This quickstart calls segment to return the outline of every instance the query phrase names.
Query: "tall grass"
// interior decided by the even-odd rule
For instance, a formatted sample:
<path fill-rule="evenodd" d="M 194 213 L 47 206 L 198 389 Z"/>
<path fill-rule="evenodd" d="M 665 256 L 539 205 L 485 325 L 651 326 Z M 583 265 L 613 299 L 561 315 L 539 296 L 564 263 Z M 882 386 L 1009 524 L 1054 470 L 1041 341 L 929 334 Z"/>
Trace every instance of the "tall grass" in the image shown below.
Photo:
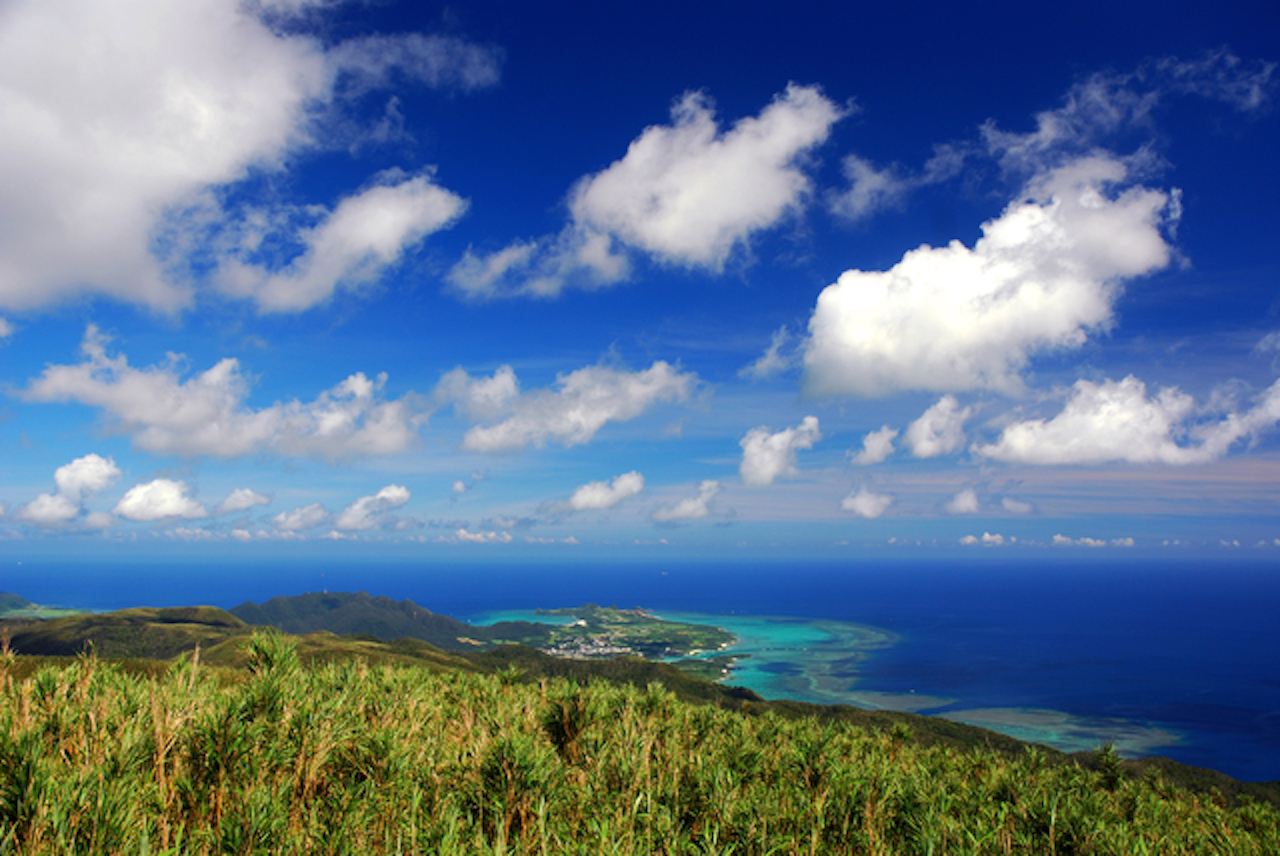
<path fill-rule="evenodd" d="M 288 637 L 267 633 L 248 642 L 249 668 L 235 674 L 184 660 L 159 678 L 132 676 L 89 656 L 15 681 L 11 655 L 0 661 L 0 853 L 331 853 L 632 854 L 636 853 L 1081 854 L 1280 853 L 1280 819 L 1271 807 L 1247 802 L 1236 808 L 1178 790 L 1154 776 L 1137 780 L 1046 761 L 1034 750 L 1019 758 L 917 746 L 906 731 L 868 732 L 843 724 L 743 714 L 679 702 L 663 688 L 518 681 L 515 675 L 439 674 L 403 667 L 369 668 L 355 661 L 303 669 Z"/>

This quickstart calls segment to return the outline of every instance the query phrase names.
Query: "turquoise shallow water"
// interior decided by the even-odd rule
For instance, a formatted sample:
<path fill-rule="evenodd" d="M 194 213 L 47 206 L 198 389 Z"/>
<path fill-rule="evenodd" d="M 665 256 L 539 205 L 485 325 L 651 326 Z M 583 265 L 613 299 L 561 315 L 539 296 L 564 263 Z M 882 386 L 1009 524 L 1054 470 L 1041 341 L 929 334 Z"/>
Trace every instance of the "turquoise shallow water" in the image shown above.
<path fill-rule="evenodd" d="M 1175 729 L 1147 721 L 1113 717 L 1081 716 L 1058 710 L 1023 707 L 972 707 L 957 698 L 914 688 L 896 692 L 876 689 L 865 671 L 877 655 L 902 643 L 902 637 L 884 628 L 842 621 L 788 617 L 721 615 L 694 612 L 662 610 L 652 613 L 668 620 L 717 626 L 737 636 L 737 642 L 720 651 L 700 652 L 701 657 L 729 655 L 737 658 L 726 682 L 751 689 L 766 698 L 933 714 L 1068 751 L 1088 750 L 1109 742 L 1124 756 L 1139 756 L 1178 744 L 1182 738 Z M 564 625 L 574 619 L 541 614 L 530 610 L 506 610 L 480 613 L 471 623 L 485 625 L 505 621 L 530 621 Z"/>
<path fill-rule="evenodd" d="M 721 651 L 702 652 L 699 656 L 707 657 L 727 654 L 738 657 L 728 682 L 750 688 L 765 697 L 822 703 L 849 704 L 859 677 L 858 667 L 871 652 L 893 645 L 898 638 L 888 630 L 846 622 L 781 617 L 729 616 L 677 611 L 657 611 L 655 615 L 669 620 L 717 626 L 738 637 L 737 643 Z M 525 610 L 506 610 L 482 613 L 472 620 L 477 624 L 490 624 L 502 621 L 528 621 L 562 624 L 572 620 Z"/>

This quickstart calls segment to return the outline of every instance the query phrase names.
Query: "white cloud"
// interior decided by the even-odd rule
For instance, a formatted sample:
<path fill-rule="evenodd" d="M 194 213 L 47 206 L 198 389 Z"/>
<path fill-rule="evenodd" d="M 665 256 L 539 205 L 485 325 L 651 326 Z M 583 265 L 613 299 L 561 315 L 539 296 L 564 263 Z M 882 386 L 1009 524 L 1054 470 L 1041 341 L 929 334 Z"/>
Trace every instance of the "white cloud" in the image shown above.
<path fill-rule="evenodd" d="M 249 531 L 242 529 L 233 529 L 230 533 L 231 537 L 237 541 L 248 542 L 252 540 L 253 536 Z"/>
<path fill-rule="evenodd" d="M 0 341 L 9 338 L 14 332 L 14 326 L 6 319 L 0 316 Z"/>
<path fill-rule="evenodd" d="M 507 532 L 482 531 L 473 533 L 463 529 L 458 529 L 455 533 L 455 538 L 457 542 L 482 544 L 493 543 L 508 543 L 512 542 L 512 536 Z"/>
<path fill-rule="evenodd" d="M 57 526 L 71 521 L 77 518 L 82 510 L 79 503 L 61 494 L 40 494 L 31 502 L 19 508 L 14 515 L 18 520 L 42 526 Z"/>
<path fill-rule="evenodd" d="M 606 423 L 632 420 L 659 402 L 686 401 L 698 379 L 694 373 L 683 373 L 664 361 L 656 361 L 647 371 L 631 372 L 604 366 L 589 366 L 558 377 L 555 388 L 518 393 L 515 378 L 509 367 L 503 367 L 490 379 L 473 379 L 460 369 L 448 374 L 436 391 L 437 401 L 451 401 L 466 413 L 493 419 L 506 415 L 495 424 L 474 426 L 464 434 L 463 449 L 485 452 L 513 451 L 531 445 L 541 447 L 551 440 L 568 447 L 589 442 Z M 492 395 L 483 395 L 476 390 L 498 390 Z"/>
<path fill-rule="evenodd" d="M 852 222 L 865 220 L 882 210 L 901 207 L 908 195 L 916 189 L 952 178 L 962 170 L 966 153 L 955 146 L 935 146 L 935 154 L 926 162 L 923 173 L 909 174 L 895 164 L 884 168 L 878 168 L 870 161 L 855 154 L 848 155 L 842 162 L 842 170 L 850 185 L 846 190 L 828 195 L 828 204 L 833 213 Z"/>
<path fill-rule="evenodd" d="M 405 487 L 392 484 L 383 488 L 374 495 L 362 497 L 354 502 L 338 515 L 334 525 L 338 530 L 366 530 L 375 528 L 384 523 L 382 517 L 387 511 L 405 505 L 411 497 L 410 491 Z"/>
<path fill-rule="evenodd" d="M 323 302 L 339 289 L 355 290 L 377 280 L 387 268 L 399 260 L 406 249 L 420 243 L 426 236 L 453 223 L 465 211 L 466 203 L 460 197 L 433 184 L 429 174 L 408 178 L 396 174 L 384 176 L 381 183 L 345 199 L 315 226 L 298 237 L 305 250 L 282 268 L 275 269 L 236 258 L 227 258 L 215 277 L 219 287 L 227 295 L 255 300 L 261 312 L 299 312 Z"/>
<path fill-rule="evenodd" d="M 82 523 L 86 529 L 95 529 L 104 530 L 114 525 L 115 521 L 112 515 L 106 512 L 97 511 L 87 513 Z"/>
<path fill-rule="evenodd" d="M 484 300 L 508 295 L 512 288 L 507 284 L 509 280 L 528 268 L 537 258 L 543 242 L 535 241 L 520 241 L 486 255 L 476 255 L 470 246 L 463 256 L 451 269 L 446 276 L 448 283 L 463 297 L 474 300 Z"/>
<path fill-rule="evenodd" d="M 71 521 L 80 516 L 84 499 L 87 495 L 101 491 L 114 484 L 122 473 L 111 457 L 106 458 L 91 453 L 58 468 L 55 472 L 54 479 L 58 489 L 56 494 L 41 494 L 33 501 L 19 508 L 15 515 L 19 520 L 42 526 L 57 526 Z"/>
<path fill-rule="evenodd" d="M 1121 282 L 1167 266 L 1171 252 L 1160 231 L 1168 216 L 1170 196 L 1141 186 L 1117 190 L 1127 177 L 1127 165 L 1110 156 L 1086 156 L 1034 179 L 998 218 L 982 225 L 984 235 L 971 250 L 957 241 L 939 249 L 926 245 L 908 252 L 889 272 L 847 271 L 821 293 L 810 322 L 804 357 L 806 394 L 881 396 L 900 390 L 958 391 L 988 388 L 1012 393 L 1021 388 L 1021 372 L 1034 352 L 1082 346 L 1090 331 L 1106 328 L 1112 322 L 1112 305 Z"/>
<path fill-rule="evenodd" d="M 791 337 L 785 325 L 773 333 L 770 345 L 764 354 L 755 361 L 739 371 L 739 376 L 757 380 L 761 380 L 775 375 L 791 367 L 794 362 L 793 356 L 780 354 L 780 349 L 790 341 Z"/>
<path fill-rule="evenodd" d="M 1107 546 L 1107 542 L 1102 539 L 1097 539 L 1086 536 L 1076 539 L 1071 538 L 1060 534 L 1053 535 L 1052 543 L 1056 546 L 1082 546 L 1092 548 L 1101 548 Z M 1125 539 L 1115 539 L 1118 541 Z M 1128 545 L 1132 547 L 1132 542 Z M 1127 539 L 1131 542 L 1133 539 Z"/>
<path fill-rule="evenodd" d="M 319 503 L 312 504 L 277 514 L 272 521 L 275 528 L 279 531 L 289 533 L 298 532 L 319 527 L 328 524 L 331 518 L 329 512 Z"/>
<path fill-rule="evenodd" d="M 833 198 L 831 205 L 833 212 L 854 222 L 866 219 L 879 210 L 899 206 L 910 190 L 910 183 L 901 176 L 899 170 L 892 167 L 879 170 L 869 161 L 856 155 L 849 155 L 842 161 L 842 169 L 850 184 L 848 190 Z"/>
<path fill-rule="evenodd" d="M 891 495 L 873 493 L 864 486 L 851 493 L 842 500 L 840 508 L 852 512 L 861 518 L 872 519 L 880 517 L 887 509 L 894 499 Z"/>
<path fill-rule="evenodd" d="M 164 535 L 172 540 L 180 540 L 189 542 L 210 541 L 223 539 L 227 536 L 201 528 L 175 527 L 165 531 Z"/>
<path fill-rule="evenodd" d="M 795 473 L 796 451 L 811 448 L 821 437 L 818 418 L 806 415 L 799 426 L 772 433 L 766 425 L 752 429 L 739 441 L 744 453 L 739 469 L 742 480 L 749 485 L 770 485 L 778 477 Z"/>
<path fill-rule="evenodd" d="M 455 497 L 463 495 L 468 490 L 468 486 L 463 480 L 455 480 L 452 486 L 451 491 Z"/>
<path fill-rule="evenodd" d="M 237 488 L 232 491 L 215 510 L 215 517 L 243 511 L 256 506 L 266 505 L 271 502 L 271 497 L 248 488 Z"/>
<path fill-rule="evenodd" d="M 148 522 L 178 517 L 188 519 L 207 517 L 207 512 L 199 502 L 188 496 L 189 486 L 184 482 L 161 478 L 132 487 L 115 506 L 112 513 L 129 520 L 139 522 Z"/>
<path fill-rule="evenodd" d="M 630 146 L 625 157 L 578 185 L 569 204 L 576 221 L 669 261 L 719 270 L 735 245 L 746 241 L 752 233 L 770 226 L 802 201 L 810 182 L 794 162 L 799 154 L 824 141 L 842 111 L 816 88 L 791 85 L 756 117 L 742 119 L 727 133 L 719 130 L 708 98 L 702 93 L 686 93 L 672 110 L 673 125 L 648 127 Z"/>
<path fill-rule="evenodd" d="M 961 409 L 955 397 L 947 394 L 928 409 L 916 420 L 909 425 L 905 435 L 905 439 L 915 457 L 927 458 L 954 452 L 961 448 L 964 442 L 963 424 L 971 415 L 972 409 L 968 407 Z"/>
<path fill-rule="evenodd" d="M 379 393 L 387 378 L 383 373 L 373 380 L 358 372 L 310 402 L 291 401 L 256 410 L 244 406 L 250 387 L 235 358 L 224 359 L 208 370 L 183 380 L 180 356 L 174 356 L 165 363 L 143 369 L 130 367 L 124 354 L 114 358 L 106 353 L 107 340 L 90 324 L 81 348 L 88 359 L 76 365 L 51 365 L 30 384 L 23 397 L 31 401 L 74 401 L 102 408 L 119 429 L 131 433 L 135 447 L 160 454 L 236 457 L 260 451 L 334 459 L 362 455 L 394 454 L 410 447 L 425 416 L 412 393 L 396 400 L 385 400 Z"/>
<path fill-rule="evenodd" d="M 1111 545 L 1118 547 L 1131 547 L 1135 546 L 1135 539 L 1131 537 L 1123 537 L 1111 539 Z"/>
<path fill-rule="evenodd" d="M 1147 61 L 1131 72 L 1099 72 L 1073 85 L 1059 108 L 1036 114 L 1036 129 L 1028 133 L 1003 132 L 989 122 L 982 130 L 987 150 L 1000 158 L 1005 170 L 1024 173 L 1040 172 L 1078 154 L 1095 150 L 1102 138 L 1121 129 L 1146 126 L 1160 102 L 1173 95 L 1193 95 L 1225 103 L 1242 112 L 1255 112 L 1268 107 L 1273 97 L 1275 62 L 1245 62 L 1222 48 L 1191 61 L 1172 57 Z"/>
<path fill-rule="evenodd" d="M 490 254 L 477 256 L 470 247 L 446 276 L 447 283 L 465 300 L 479 301 L 520 296 L 548 299 L 555 298 L 566 288 L 573 287 L 590 290 L 607 287 L 627 279 L 631 271 L 631 262 L 611 236 L 571 224 L 558 234 L 529 241 L 518 241 Z"/>
<path fill-rule="evenodd" d="M 1148 398 L 1145 385 L 1132 375 L 1119 382 L 1108 380 L 1098 384 L 1085 380 L 1077 381 L 1062 411 L 1051 419 L 1026 420 L 1006 426 L 994 444 L 974 446 L 973 453 L 1000 461 L 1043 465 L 1092 464 L 1120 461 L 1132 463 L 1192 464 L 1213 461 L 1225 455 L 1236 442 L 1270 428 L 1280 419 L 1280 381 L 1266 390 L 1255 407 L 1243 413 L 1229 412 L 1220 420 L 1189 424 L 1195 414 L 1195 401 L 1175 388 L 1164 388 L 1154 399 Z M 1175 439 L 1185 436 L 1195 445 L 1179 445 Z"/>
<path fill-rule="evenodd" d="M 702 519 L 710 514 L 709 504 L 712 499 L 722 491 L 722 484 L 717 480 L 707 479 L 700 483 L 697 495 L 682 499 L 673 506 L 659 508 L 652 513 L 652 520 L 659 522 L 671 522 L 681 520 Z"/>
<path fill-rule="evenodd" d="M 946 503 L 945 509 L 949 514 L 958 515 L 979 513 L 980 505 L 976 492 L 972 489 L 964 489 L 959 492 Z"/>
<path fill-rule="evenodd" d="M 103 458 L 96 454 L 89 454 L 55 470 L 55 480 L 59 493 L 79 503 L 84 495 L 101 491 L 112 485 L 122 474 L 112 458 Z"/>
<path fill-rule="evenodd" d="M 626 279 L 630 267 L 623 248 L 635 248 L 665 262 L 719 273 L 735 248 L 747 246 L 751 237 L 801 208 L 812 187 L 798 161 L 801 155 L 826 140 L 832 125 L 845 113 L 816 88 L 792 84 L 757 116 L 741 119 L 728 131 L 720 130 L 709 99 L 704 93 L 688 92 L 672 107 L 672 124 L 651 126 L 631 143 L 625 156 L 601 172 L 581 179 L 568 196 L 572 221 L 557 237 L 516 242 L 488 256 L 477 256 L 469 251 L 448 276 L 453 285 L 466 296 L 482 300 L 519 294 L 554 298 L 566 287 L 598 288 Z"/>
<path fill-rule="evenodd" d="M 501 51 L 467 42 L 455 37 L 409 33 L 402 35 L 388 36 L 382 35 L 357 38 L 340 43 L 328 51 L 327 58 L 331 65 L 346 76 L 343 81 L 344 94 L 388 87 L 400 76 L 434 88 L 456 88 L 468 91 L 495 85 L 500 77 Z"/>
<path fill-rule="evenodd" d="M 979 544 L 990 547 L 1001 546 L 1006 543 L 1005 537 L 999 534 L 995 534 L 984 532 L 981 538 L 971 535 L 967 535 L 959 539 L 960 544 L 970 546 Z"/>
<path fill-rule="evenodd" d="M 0 305 L 30 309 L 93 291 L 168 312 L 189 306 L 194 288 L 184 269 L 191 257 L 222 252 L 218 236 L 246 225 L 217 201 L 246 177 L 285 170 L 299 151 L 332 145 L 353 120 L 346 106 L 366 90 L 395 78 L 420 84 L 468 89 L 496 81 L 499 54 L 452 38 L 416 35 L 369 37 L 329 47 L 299 26 L 273 26 L 257 15 L 263 4 L 224 0 L 189 0 L 177 5 L 159 0 L 27 0 L 7 4 L 0 20 L 0 88 L 5 106 L 0 124 Z M 330 273 L 339 281 L 353 272 L 321 264 L 332 259 L 335 242 L 317 243 L 306 278 L 314 288 Z M 275 3 L 267 10 L 278 20 L 283 4 Z"/>
<path fill-rule="evenodd" d="M 1027 502 L 1021 501 L 1008 497 L 1004 497 L 1001 501 L 1003 508 L 1010 513 L 1019 514 L 1026 514 L 1031 513 L 1034 509 L 1033 505 Z"/>
<path fill-rule="evenodd" d="M 851 462 L 855 465 L 871 465 L 879 463 L 888 458 L 893 453 L 893 441 L 899 434 L 898 430 L 886 425 L 880 429 L 870 432 L 864 437 L 862 450 L 851 456 Z"/>
<path fill-rule="evenodd" d="M 443 375 L 435 390 L 435 399 L 443 404 L 452 404 L 470 418 L 477 421 L 497 418 L 509 412 L 520 393 L 518 380 L 510 365 L 502 365 L 490 378 L 473 378 L 463 369 L 458 367 Z"/>
<path fill-rule="evenodd" d="M 574 511 L 589 510 L 601 510 L 610 508 L 624 500 L 639 493 L 644 488 L 644 476 L 636 471 L 632 471 L 618 476 L 611 481 L 597 481 L 588 483 L 577 488 L 567 503 L 567 508 Z"/>
<path fill-rule="evenodd" d="M 1272 331 L 1261 338 L 1254 347 L 1254 353 L 1263 353 L 1271 351 L 1280 351 L 1280 331 Z"/>

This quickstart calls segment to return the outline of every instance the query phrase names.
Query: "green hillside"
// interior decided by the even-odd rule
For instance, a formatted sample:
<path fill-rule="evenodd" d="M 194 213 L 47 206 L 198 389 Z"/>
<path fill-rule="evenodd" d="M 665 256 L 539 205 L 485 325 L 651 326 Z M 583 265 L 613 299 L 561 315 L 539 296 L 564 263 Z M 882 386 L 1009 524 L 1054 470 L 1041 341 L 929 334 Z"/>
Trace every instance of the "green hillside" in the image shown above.
<path fill-rule="evenodd" d="M 195 648 L 197 644 L 205 647 L 236 636 L 247 636 L 253 631 L 247 624 L 224 610 L 206 606 L 172 608 L 137 608 L 99 614 L 85 614 L 16 626 L 11 634 L 10 643 L 13 650 L 21 654 L 57 656 L 74 656 L 91 650 L 103 657 L 166 659 Z"/>
<path fill-rule="evenodd" d="M 1155 768 L 1138 775 L 1107 751 L 1079 760 L 1025 747 L 1014 753 L 920 741 L 904 719 L 889 727 L 859 725 L 838 716 L 787 715 L 753 700 L 726 707 L 683 702 L 661 684 L 532 678 L 519 669 L 463 660 L 415 641 L 405 648 L 318 633 L 300 640 L 269 634 L 224 640 L 197 659 L 184 657 L 153 674 L 138 674 L 91 656 L 27 667 L 22 656 L 0 655 L 0 853 L 569 854 L 987 854 L 1280 853 L 1280 814 L 1269 804 L 1185 790 Z M 239 666 L 210 666 L 210 658 Z"/>
<path fill-rule="evenodd" d="M 552 632 L 548 625 L 525 622 L 509 622 L 493 627 L 473 626 L 447 616 L 436 614 L 410 600 L 396 601 L 386 597 L 375 597 L 363 591 L 356 593 L 310 593 L 302 595 L 276 597 L 262 604 L 247 602 L 229 611 L 249 625 L 275 627 L 288 633 L 301 634 L 324 630 L 341 635 L 366 634 L 387 641 L 404 638 L 420 639 L 442 649 L 459 651 L 511 642 L 535 646 L 547 644 Z"/>
<path fill-rule="evenodd" d="M 0 592 L 0 617 L 10 613 L 19 612 L 30 609 L 35 606 L 31 602 L 20 596 L 12 593 Z"/>

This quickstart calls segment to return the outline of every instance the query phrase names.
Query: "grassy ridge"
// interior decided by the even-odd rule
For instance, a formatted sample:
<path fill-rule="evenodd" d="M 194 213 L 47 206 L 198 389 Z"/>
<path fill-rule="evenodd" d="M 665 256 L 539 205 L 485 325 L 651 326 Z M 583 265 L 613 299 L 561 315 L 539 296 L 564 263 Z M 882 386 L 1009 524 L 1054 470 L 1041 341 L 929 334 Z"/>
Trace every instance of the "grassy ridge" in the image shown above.
<path fill-rule="evenodd" d="M 1095 771 L 1030 750 L 1016 755 L 916 743 L 904 727 L 878 731 L 815 717 L 749 716 L 715 706 L 685 704 L 663 687 L 544 679 L 524 684 L 514 668 L 495 674 L 345 661 L 303 666 L 296 641 L 274 634 L 232 641 L 245 665 L 235 670 L 181 660 L 154 677 L 135 674 L 88 656 L 17 678 L 18 658 L 0 659 L 0 853 L 851 853 L 1280 853 L 1280 817 L 1272 807 L 1245 801 L 1236 808 L 1180 790 L 1156 774 L 1130 779 L 1104 754 Z"/>
<path fill-rule="evenodd" d="M 101 614 L 86 614 L 15 626 L 8 630 L 11 646 L 19 653 L 52 656 L 72 656 L 92 650 L 104 657 L 167 659 L 200 646 L 206 647 L 236 636 L 246 636 L 252 633 L 251 627 L 230 613 L 214 607 L 197 606 L 173 608 L 136 608 Z"/>

